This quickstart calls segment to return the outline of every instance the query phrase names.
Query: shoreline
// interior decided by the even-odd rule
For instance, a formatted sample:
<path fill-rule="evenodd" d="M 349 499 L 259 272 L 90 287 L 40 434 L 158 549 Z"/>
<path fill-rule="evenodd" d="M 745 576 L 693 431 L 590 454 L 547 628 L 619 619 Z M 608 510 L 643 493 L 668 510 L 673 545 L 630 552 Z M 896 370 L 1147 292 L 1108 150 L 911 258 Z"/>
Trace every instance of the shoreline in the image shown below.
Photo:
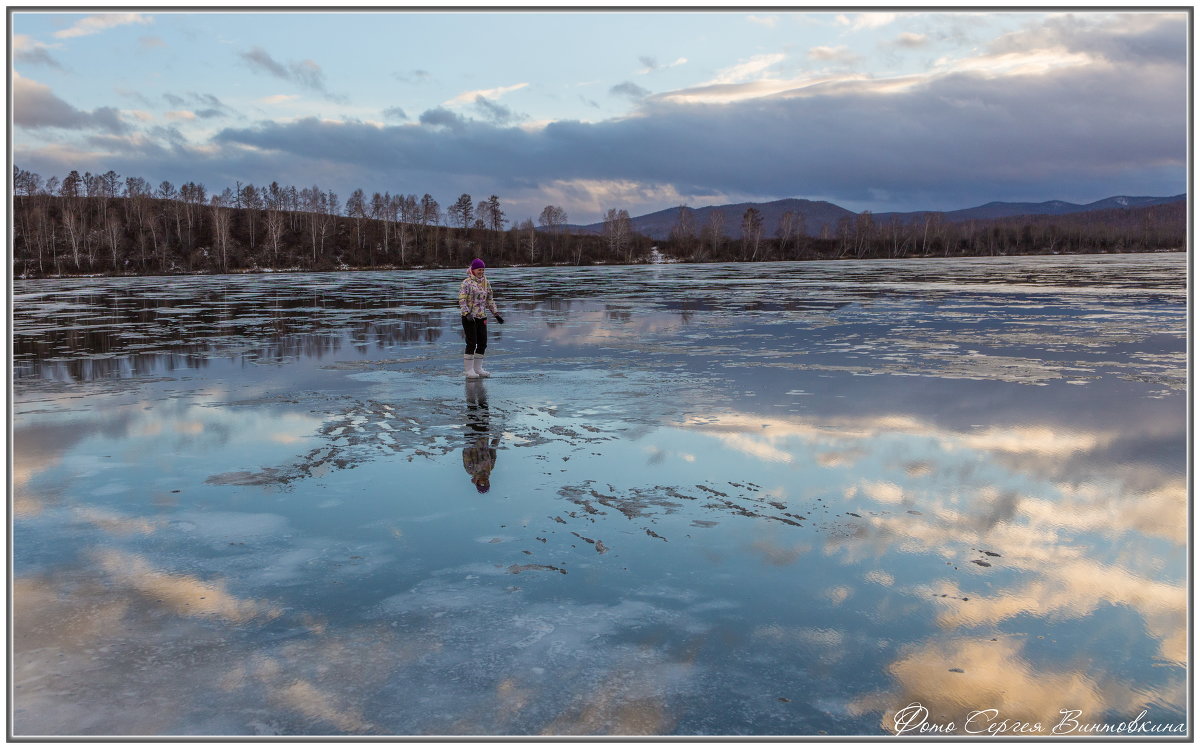
<path fill-rule="evenodd" d="M 491 270 L 515 268 L 563 268 L 624 267 L 670 265 L 696 265 L 794 263 L 886 260 L 891 261 L 922 260 L 940 260 L 953 261 L 981 259 L 1044 257 L 1067 257 L 1099 255 L 1189 254 L 1189 248 L 1164 248 L 1151 250 L 1124 250 L 1120 251 L 1100 250 L 1092 252 L 1050 252 L 1006 253 L 950 256 L 936 255 L 908 255 L 900 257 L 846 257 L 752 260 L 685 260 L 662 256 L 666 258 L 655 262 L 619 263 L 594 262 L 586 265 L 570 263 L 540 264 L 508 264 L 493 266 Z M 312 273 L 359 273 L 393 271 L 421 271 L 460 270 L 459 266 L 345 266 L 337 268 L 312 269 L 300 268 L 254 268 L 223 271 L 204 270 L 167 273 L 97 273 L 29 275 L 12 275 L 9 282 L 24 281 L 105 278 L 165 278 L 232 275 L 258 275 Z"/>

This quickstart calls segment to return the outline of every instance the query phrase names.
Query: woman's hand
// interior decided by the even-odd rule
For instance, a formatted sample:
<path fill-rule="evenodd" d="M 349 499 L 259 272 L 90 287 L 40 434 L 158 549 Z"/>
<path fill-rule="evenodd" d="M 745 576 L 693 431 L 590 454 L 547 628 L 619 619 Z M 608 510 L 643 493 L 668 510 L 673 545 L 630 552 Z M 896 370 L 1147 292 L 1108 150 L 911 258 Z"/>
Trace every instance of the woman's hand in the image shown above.
<path fill-rule="evenodd" d="M 498 323 L 503 324 L 504 324 L 504 320 L 500 314 L 498 313 L 494 313 L 494 315 Z"/>

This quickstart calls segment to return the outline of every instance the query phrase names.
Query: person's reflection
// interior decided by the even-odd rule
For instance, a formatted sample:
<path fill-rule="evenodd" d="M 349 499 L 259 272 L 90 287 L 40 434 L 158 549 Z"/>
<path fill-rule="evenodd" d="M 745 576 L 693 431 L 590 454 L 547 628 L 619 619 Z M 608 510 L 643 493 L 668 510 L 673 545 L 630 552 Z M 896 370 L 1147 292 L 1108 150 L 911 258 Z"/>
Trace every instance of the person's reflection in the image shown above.
<path fill-rule="evenodd" d="M 492 436 L 486 388 L 482 380 L 467 380 L 465 385 L 467 402 L 465 444 L 463 451 L 463 465 L 479 493 L 487 493 L 490 488 L 490 475 L 495 466 L 497 454 L 496 448 L 501 440 L 499 435 Z"/>

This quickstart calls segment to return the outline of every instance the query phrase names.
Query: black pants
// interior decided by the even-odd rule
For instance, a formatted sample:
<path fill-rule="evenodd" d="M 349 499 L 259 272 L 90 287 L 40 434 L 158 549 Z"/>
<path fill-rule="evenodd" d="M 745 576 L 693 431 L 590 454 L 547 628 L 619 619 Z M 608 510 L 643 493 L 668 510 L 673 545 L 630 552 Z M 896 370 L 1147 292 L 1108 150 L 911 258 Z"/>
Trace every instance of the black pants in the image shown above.
<path fill-rule="evenodd" d="M 487 345 L 487 327 L 484 319 L 476 319 L 466 316 L 462 316 L 462 322 L 465 334 L 466 342 L 465 354 L 476 354 L 483 355 Z"/>

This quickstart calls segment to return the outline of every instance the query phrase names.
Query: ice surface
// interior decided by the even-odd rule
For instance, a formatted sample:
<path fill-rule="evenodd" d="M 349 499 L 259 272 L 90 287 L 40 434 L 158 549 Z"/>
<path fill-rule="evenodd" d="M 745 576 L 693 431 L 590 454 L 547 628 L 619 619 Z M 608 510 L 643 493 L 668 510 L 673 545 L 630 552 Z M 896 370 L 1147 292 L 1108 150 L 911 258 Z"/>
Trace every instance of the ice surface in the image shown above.
<path fill-rule="evenodd" d="M 17 735 L 874 735 L 891 733 L 895 711 L 915 701 L 947 716 L 995 706 L 1011 719 L 1055 723 L 1060 709 L 1082 709 L 1090 722 L 1131 720 L 1144 708 L 1160 724 L 1187 719 L 1186 256 L 1161 255 L 490 270 L 506 324 L 489 323 L 488 380 L 463 381 L 454 271 L 58 281 L 14 283 L 13 495 L 14 731 Z"/>

